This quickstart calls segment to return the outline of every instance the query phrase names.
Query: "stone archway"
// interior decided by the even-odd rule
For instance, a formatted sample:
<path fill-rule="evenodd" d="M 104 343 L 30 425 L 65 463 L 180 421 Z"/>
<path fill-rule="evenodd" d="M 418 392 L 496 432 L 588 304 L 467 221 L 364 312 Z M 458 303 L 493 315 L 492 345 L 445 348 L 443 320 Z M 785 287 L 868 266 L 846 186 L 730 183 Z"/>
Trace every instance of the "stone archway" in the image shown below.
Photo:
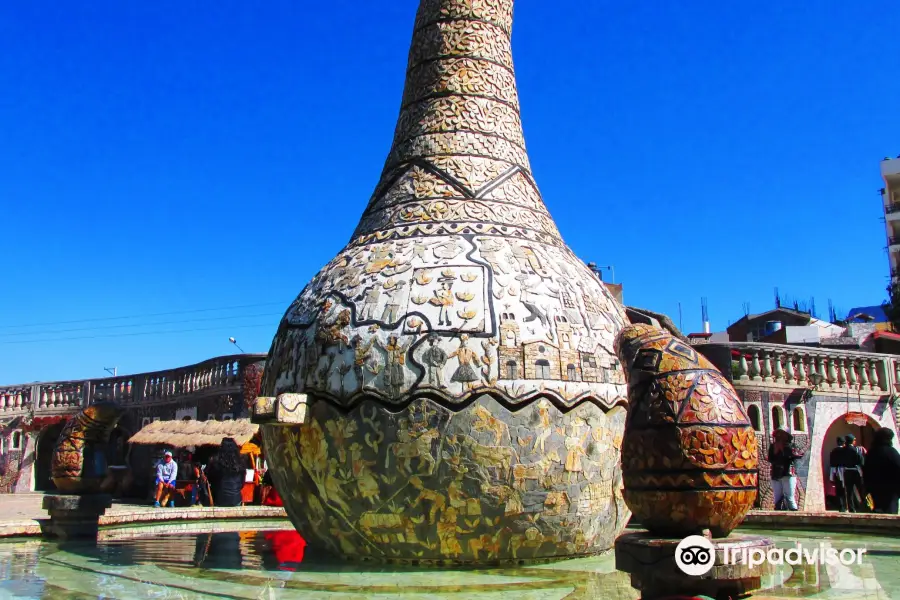
<path fill-rule="evenodd" d="M 55 447 L 66 421 L 63 421 L 49 425 L 40 432 L 36 445 L 34 472 L 34 491 L 52 491 L 56 489 L 51 477 L 51 465 L 52 457 Z"/>
<path fill-rule="evenodd" d="M 874 434 L 881 426 L 872 416 L 865 415 L 867 419 L 865 425 L 851 424 L 846 419 L 843 414 L 831 422 L 822 439 L 820 454 L 821 458 L 824 500 L 826 507 L 830 509 L 828 497 L 834 494 L 834 489 L 829 479 L 830 469 L 830 455 L 832 450 L 837 447 L 837 438 L 844 438 L 849 434 L 854 435 L 859 445 L 867 449 L 871 446 Z"/>

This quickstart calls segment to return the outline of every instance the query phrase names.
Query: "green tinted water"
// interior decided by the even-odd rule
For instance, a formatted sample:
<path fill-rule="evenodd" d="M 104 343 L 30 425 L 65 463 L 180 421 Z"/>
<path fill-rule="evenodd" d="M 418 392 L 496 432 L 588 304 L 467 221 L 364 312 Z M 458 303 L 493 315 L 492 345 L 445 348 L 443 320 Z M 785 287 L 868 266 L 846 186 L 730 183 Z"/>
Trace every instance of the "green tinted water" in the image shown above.
<path fill-rule="evenodd" d="M 451 599 L 514 598 L 518 600 L 571 598 L 638 599 L 627 576 L 616 571 L 612 555 L 535 566 L 473 570 L 421 569 L 350 565 L 306 553 L 301 540 L 285 523 L 265 523 L 189 525 L 173 533 L 170 528 L 121 529 L 103 532 L 104 539 L 95 544 L 76 543 L 62 544 L 32 540 L 0 542 L 0 598 L 80 599 L 95 598 L 127 600 L 137 598 L 183 599 L 218 598 L 227 599 L 354 598 Z M 900 599 L 900 540 L 886 537 L 751 530 L 771 538 L 781 547 L 792 547 L 798 542 L 813 549 L 821 543 L 840 549 L 865 547 L 867 552 L 861 565 L 843 566 L 783 567 L 761 598 Z"/>

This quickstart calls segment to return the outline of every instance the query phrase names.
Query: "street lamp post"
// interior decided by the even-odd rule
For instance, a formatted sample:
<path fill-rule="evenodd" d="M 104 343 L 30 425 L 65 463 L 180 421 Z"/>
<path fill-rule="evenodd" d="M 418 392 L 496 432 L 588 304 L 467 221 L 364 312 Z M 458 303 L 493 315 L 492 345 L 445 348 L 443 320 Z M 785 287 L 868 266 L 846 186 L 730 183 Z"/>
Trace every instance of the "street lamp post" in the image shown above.
<path fill-rule="evenodd" d="M 246 352 L 239 346 L 234 337 L 229 337 L 229 342 L 235 345 L 242 354 L 246 354 Z"/>

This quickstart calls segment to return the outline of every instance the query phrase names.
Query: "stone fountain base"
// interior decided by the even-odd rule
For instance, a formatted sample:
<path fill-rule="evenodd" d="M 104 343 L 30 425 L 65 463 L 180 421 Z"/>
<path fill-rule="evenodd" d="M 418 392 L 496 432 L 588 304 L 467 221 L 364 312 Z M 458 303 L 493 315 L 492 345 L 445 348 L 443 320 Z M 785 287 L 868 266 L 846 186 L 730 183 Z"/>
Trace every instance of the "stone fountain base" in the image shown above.
<path fill-rule="evenodd" d="M 632 586 L 641 592 L 643 600 L 661 600 L 667 598 L 690 596 L 708 596 L 714 598 L 739 598 L 748 596 L 762 587 L 764 578 L 773 574 L 775 568 L 767 562 L 750 567 L 741 550 L 766 552 L 775 545 L 763 536 L 735 535 L 719 539 L 710 539 L 715 550 L 715 561 L 707 573 L 700 575 L 688 575 L 680 569 L 675 560 L 676 549 L 682 540 L 655 536 L 645 531 L 624 534 L 615 543 L 616 569 L 631 575 Z M 738 549 L 736 560 L 726 560 L 726 550 Z"/>
<path fill-rule="evenodd" d="M 99 519 L 112 504 L 112 497 L 108 494 L 91 494 L 89 495 L 49 495 L 44 497 L 42 507 L 50 514 L 50 519 L 42 523 L 42 534 L 48 538 L 65 540 L 76 539 L 96 539 L 98 535 Z"/>

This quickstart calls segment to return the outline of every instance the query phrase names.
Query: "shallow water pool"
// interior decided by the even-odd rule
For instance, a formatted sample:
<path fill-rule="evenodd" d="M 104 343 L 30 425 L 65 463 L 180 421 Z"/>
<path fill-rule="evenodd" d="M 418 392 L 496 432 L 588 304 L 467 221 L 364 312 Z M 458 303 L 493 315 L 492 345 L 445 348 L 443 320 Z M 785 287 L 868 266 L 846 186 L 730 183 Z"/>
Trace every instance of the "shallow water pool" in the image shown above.
<path fill-rule="evenodd" d="M 307 553 L 302 541 L 286 522 L 206 523 L 163 528 L 133 528 L 103 531 L 101 540 L 95 543 L 56 543 L 33 540 L 0 542 L 0 598 L 80 599 L 95 598 L 127 600 L 137 598 L 180 599 L 221 598 L 225 599 L 350 598 L 456 599 L 511 598 L 518 600 L 571 598 L 635 599 L 639 596 L 630 586 L 628 576 L 615 571 L 613 554 L 542 565 L 474 570 L 422 569 L 350 565 Z M 781 568 L 767 591 L 758 593 L 757 598 L 781 598 L 900 599 L 900 540 L 888 537 L 800 532 L 746 531 L 771 537 L 779 547 L 793 547 L 798 542 L 805 547 L 867 548 L 862 564 L 849 567 L 822 565 Z"/>

